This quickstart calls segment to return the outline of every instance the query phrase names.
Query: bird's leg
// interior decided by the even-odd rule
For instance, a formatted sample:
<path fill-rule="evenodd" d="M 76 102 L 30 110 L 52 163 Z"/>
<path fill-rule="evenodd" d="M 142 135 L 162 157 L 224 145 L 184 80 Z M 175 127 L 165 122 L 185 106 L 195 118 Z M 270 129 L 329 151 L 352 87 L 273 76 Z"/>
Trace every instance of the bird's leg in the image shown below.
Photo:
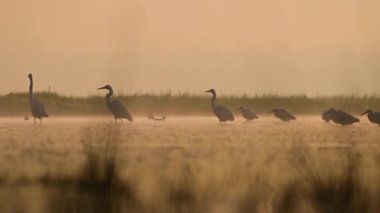
<path fill-rule="evenodd" d="M 42 119 L 40 119 L 40 124 L 42 124 Z"/>
<path fill-rule="evenodd" d="M 34 116 L 34 124 L 36 124 L 36 118 Z"/>
<path fill-rule="evenodd" d="M 115 117 L 115 126 L 117 123 L 117 119 Z"/>

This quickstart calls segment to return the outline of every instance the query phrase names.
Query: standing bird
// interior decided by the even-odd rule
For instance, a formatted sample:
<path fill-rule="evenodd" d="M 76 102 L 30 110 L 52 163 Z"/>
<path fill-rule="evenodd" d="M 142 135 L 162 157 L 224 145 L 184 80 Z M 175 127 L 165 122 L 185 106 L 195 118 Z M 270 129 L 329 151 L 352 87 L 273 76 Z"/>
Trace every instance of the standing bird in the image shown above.
<path fill-rule="evenodd" d="M 227 108 L 221 105 L 215 105 L 216 93 L 214 89 L 211 89 L 204 92 L 208 92 L 212 93 L 213 96 L 211 100 L 211 106 L 214 113 L 217 117 L 219 119 L 220 123 L 230 121 L 234 121 L 234 117 L 230 110 Z"/>
<path fill-rule="evenodd" d="M 42 122 L 42 118 L 44 117 L 48 117 L 48 114 L 43 104 L 37 99 L 33 96 L 33 78 L 31 73 L 29 73 L 27 77 L 30 79 L 29 94 L 29 101 L 32 114 L 34 118 L 34 124 L 36 124 L 36 119 L 37 117 L 40 121 L 41 124 Z"/>
<path fill-rule="evenodd" d="M 286 110 L 281 108 L 276 108 L 267 113 L 271 113 L 274 112 L 274 115 L 281 120 L 287 122 L 292 120 L 296 120 L 296 117 Z"/>
<path fill-rule="evenodd" d="M 361 116 L 362 116 L 366 114 L 367 114 L 368 118 L 371 122 L 379 125 L 380 127 L 380 112 L 373 112 L 372 110 L 368 110 L 361 114 Z"/>
<path fill-rule="evenodd" d="M 239 112 L 240 110 L 242 115 L 247 121 L 251 121 L 255 119 L 258 119 L 258 116 L 252 111 L 251 110 L 241 106 L 241 107 L 238 108 Z"/>
<path fill-rule="evenodd" d="M 117 120 L 117 119 L 121 119 L 121 123 L 123 118 L 127 119 L 132 122 L 133 120 L 132 116 L 131 116 L 127 110 L 120 101 L 116 100 L 112 100 L 112 102 L 110 99 L 113 94 L 113 90 L 111 86 L 109 85 L 107 85 L 105 86 L 97 89 L 107 89 L 108 91 L 108 92 L 106 96 L 106 101 L 108 109 L 113 113 L 115 121 L 115 125 Z"/>
<path fill-rule="evenodd" d="M 359 119 L 353 116 L 348 113 L 341 110 L 337 110 L 333 108 L 331 108 L 331 109 L 325 112 L 322 116 L 326 116 L 330 118 L 334 123 L 340 124 L 343 126 L 352 124 L 360 121 Z"/>

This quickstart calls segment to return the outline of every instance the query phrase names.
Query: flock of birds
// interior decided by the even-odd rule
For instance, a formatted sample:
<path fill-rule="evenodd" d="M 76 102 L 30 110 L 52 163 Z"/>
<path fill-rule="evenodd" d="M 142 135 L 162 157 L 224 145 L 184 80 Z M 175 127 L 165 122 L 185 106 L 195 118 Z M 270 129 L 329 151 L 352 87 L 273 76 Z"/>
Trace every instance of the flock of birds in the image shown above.
<path fill-rule="evenodd" d="M 121 124 L 124 118 L 130 121 L 134 121 L 131 115 L 120 101 L 116 100 L 111 100 L 111 96 L 113 95 L 113 90 L 110 85 L 106 85 L 97 89 L 103 89 L 108 90 L 106 97 L 106 103 L 109 110 L 113 113 L 116 125 L 117 119 L 121 119 Z M 352 124 L 360 121 L 359 119 L 348 113 L 341 110 L 336 110 L 334 107 L 322 113 L 322 119 L 328 122 L 332 121 L 343 126 Z M 36 117 L 42 124 L 42 118 L 49 116 L 43 104 L 33 96 L 33 78 L 32 74 L 27 74 L 30 81 L 29 92 L 29 99 L 31 111 L 34 119 L 34 123 L 36 124 Z M 212 94 L 211 105 L 214 114 L 219 119 L 220 123 L 224 123 L 228 121 L 234 121 L 234 117 L 229 109 L 221 105 L 216 105 L 216 90 L 212 89 L 205 91 Z M 296 117 L 285 109 L 281 108 L 276 108 L 268 112 L 270 113 L 274 113 L 275 117 L 285 122 L 296 120 Z M 254 112 L 247 108 L 241 106 L 238 109 L 247 121 L 251 121 L 259 118 Z M 380 112 L 373 112 L 372 110 L 368 110 L 361 114 L 361 116 L 367 114 L 369 121 L 380 126 Z M 150 113 L 147 118 L 154 120 L 165 120 L 165 115 L 161 118 L 156 118 Z"/>
<path fill-rule="evenodd" d="M 353 124 L 360 121 L 359 119 L 348 113 L 344 111 L 340 110 L 336 110 L 335 108 L 331 108 L 322 114 L 322 119 L 328 122 L 332 121 L 343 126 Z M 211 105 L 214 113 L 221 123 L 229 121 L 234 121 L 234 117 L 230 110 L 224 106 L 215 104 L 216 98 L 216 91 L 213 89 L 209 89 L 211 90 L 204 91 L 212 94 Z M 297 120 L 295 116 L 285 109 L 281 108 L 275 108 L 267 113 L 274 113 L 275 117 L 285 122 L 290 122 L 288 121 Z M 367 114 L 368 118 L 371 122 L 380 126 L 380 112 L 373 112 L 372 110 L 368 110 L 361 114 L 361 116 Z M 240 110 L 243 117 L 248 121 L 250 121 L 258 118 L 258 116 L 251 110 L 244 107 L 239 107 L 238 110 Z"/>

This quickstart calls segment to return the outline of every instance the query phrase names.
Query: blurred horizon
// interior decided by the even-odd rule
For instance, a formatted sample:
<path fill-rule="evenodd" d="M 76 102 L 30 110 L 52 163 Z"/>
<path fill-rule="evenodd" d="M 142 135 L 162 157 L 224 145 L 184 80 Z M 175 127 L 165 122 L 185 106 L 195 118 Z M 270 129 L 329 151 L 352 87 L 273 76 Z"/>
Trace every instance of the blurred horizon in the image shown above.
<path fill-rule="evenodd" d="M 66 95 L 82 96 L 105 93 L 95 89 L 110 83 L 117 94 L 150 93 L 160 94 L 170 91 L 174 94 L 184 92 L 192 94 L 203 94 L 204 89 L 215 88 L 220 95 L 265 94 L 321 96 L 379 94 L 380 86 L 377 81 L 380 77 L 380 15 L 377 10 L 380 6 L 380 2 L 373 0 L 346 0 L 307 2 L 301 0 L 239 1 L 195 0 L 190 2 L 170 0 L 157 1 L 149 0 L 115 0 L 111 1 L 89 0 L 69 0 L 61 2 L 44 0 L 28 1 L 24 0 L 0 1 L 0 68 L 1 72 L 0 85 L 0 94 L 28 91 L 29 82 L 26 76 L 29 72 L 33 73 L 35 81 L 35 91 L 47 91 L 50 85 L 51 90 Z"/>

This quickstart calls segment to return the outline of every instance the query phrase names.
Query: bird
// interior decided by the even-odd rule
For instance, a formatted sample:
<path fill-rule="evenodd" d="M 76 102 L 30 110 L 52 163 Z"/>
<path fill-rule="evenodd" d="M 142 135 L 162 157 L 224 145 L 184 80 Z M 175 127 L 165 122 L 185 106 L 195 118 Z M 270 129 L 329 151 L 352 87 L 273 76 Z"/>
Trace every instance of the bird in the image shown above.
<path fill-rule="evenodd" d="M 371 122 L 379 125 L 380 127 L 380 112 L 373 112 L 372 110 L 368 110 L 361 114 L 361 116 L 362 116 L 366 114 L 367 114 L 368 118 Z"/>
<path fill-rule="evenodd" d="M 214 113 L 218 119 L 219 119 L 220 123 L 230 121 L 234 121 L 234 117 L 230 110 L 227 108 L 221 105 L 216 105 L 215 102 L 216 97 L 216 93 L 214 89 L 211 89 L 204 92 L 207 92 L 212 93 L 211 106 Z"/>
<path fill-rule="evenodd" d="M 34 97 L 33 92 L 33 77 L 31 73 L 29 73 L 27 77 L 28 77 L 30 81 L 29 92 L 29 100 L 32 116 L 33 114 L 34 120 L 34 124 L 36 124 L 36 118 L 40 120 L 40 123 L 42 123 L 42 118 L 47 117 L 48 117 L 48 114 L 46 110 L 44 105 L 36 98 Z"/>
<path fill-rule="evenodd" d="M 334 108 L 331 108 L 327 110 L 322 113 L 322 119 L 327 122 L 330 122 L 331 118 L 331 117 L 330 113 L 327 112 L 331 110 Z"/>
<path fill-rule="evenodd" d="M 340 124 L 343 126 L 352 124 L 360 121 L 359 119 L 353 116 L 348 113 L 341 110 L 337 110 L 334 108 L 332 108 L 330 109 L 324 113 L 323 113 L 322 117 L 325 116 L 329 117 L 334 123 Z"/>
<path fill-rule="evenodd" d="M 116 125 L 117 119 L 121 119 L 121 124 L 122 122 L 123 117 L 131 122 L 134 120 L 130 114 L 120 101 L 116 100 L 110 100 L 112 95 L 113 95 L 113 90 L 111 86 L 109 85 L 105 85 L 105 86 L 98 88 L 98 90 L 103 89 L 107 89 L 108 91 L 108 93 L 106 95 L 106 103 L 109 110 L 113 113 Z"/>
<path fill-rule="evenodd" d="M 240 110 L 242 115 L 247 121 L 251 121 L 255 119 L 258 119 L 258 116 L 252 111 L 251 110 L 241 106 L 241 107 L 238 108 L 239 112 Z"/>
<path fill-rule="evenodd" d="M 155 118 L 153 113 L 149 113 L 147 116 L 149 120 L 150 119 L 156 121 L 165 121 L 166 117 L 165 115 L 161 117 L 157 118 L 156 116 Z"/>
<path fill-rule="evenodd" d="M 281 120 L 287 122 L 292 120 L 296 120 L 296 117 L 289 112 L 285 109 L 281 108 L 276 108 L 267 113 L 271 113 L 274 112 L 274 115 Z"/>

